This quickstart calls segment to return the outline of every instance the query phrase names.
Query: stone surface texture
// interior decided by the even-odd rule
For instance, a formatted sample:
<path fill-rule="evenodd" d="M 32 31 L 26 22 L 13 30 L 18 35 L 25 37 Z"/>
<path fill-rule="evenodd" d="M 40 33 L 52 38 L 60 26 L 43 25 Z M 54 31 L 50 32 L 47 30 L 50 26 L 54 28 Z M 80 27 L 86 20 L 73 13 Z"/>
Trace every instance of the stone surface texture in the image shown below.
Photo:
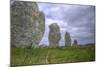
<path fill-rule="evenodd" d="M 52 49 L 53 46 L 54 48 L 59 46 L 59 42 L 61 38 L 60 30 L 59 26 L 55 23 L 54 23 L 50 25 L 49 26 L 49 38 L 48 36 L 49 41 L 49 45 Z"/>
<path fill-rule="evenodd" d="M 15 2 L 11 3 L 11 46 L 18 47 L 30 47 L 28 46 L 33 47 L 37 47 L 39 43 L 43 36 L 45 29 L 45 17 L 44 13 L 39 11 L 37 3 L 33 2 L 21 1 L 13 1 Z"/>

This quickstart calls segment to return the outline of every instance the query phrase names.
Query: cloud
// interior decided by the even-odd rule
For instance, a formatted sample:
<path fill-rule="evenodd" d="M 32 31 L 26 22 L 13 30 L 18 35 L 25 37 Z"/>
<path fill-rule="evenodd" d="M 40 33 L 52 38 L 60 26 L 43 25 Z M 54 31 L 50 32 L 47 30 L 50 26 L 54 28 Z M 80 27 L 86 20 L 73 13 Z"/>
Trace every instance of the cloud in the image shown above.
<path fill-rule="evenodd" d="M 77 39 L 80 44 L 91 43 L 93 43 L 95 38 L 94 33 L 95 35 L 95 6 L 85 5 L 74 5 L 62 4 L 46 3 L 38 3 L 40 11 L 43 11 L 45 15 L 46 21 L 46 31 L 44 31 L 48 33 L 45 35 L 44 36 L 45 40 L 49 40 L 47 39 L 48 35 L 47 35 L 49 32 L 48 25 L 50 25 L 52 23 L 57 23 L 59 25 L 61 33 L 62 38 L 60 42 L 61 43 L 65 44 L 64 43 L 64 36 L 66 31 L 67 33 L 67 30 L 70 34 L 73 42 L 74 39 Z"/>

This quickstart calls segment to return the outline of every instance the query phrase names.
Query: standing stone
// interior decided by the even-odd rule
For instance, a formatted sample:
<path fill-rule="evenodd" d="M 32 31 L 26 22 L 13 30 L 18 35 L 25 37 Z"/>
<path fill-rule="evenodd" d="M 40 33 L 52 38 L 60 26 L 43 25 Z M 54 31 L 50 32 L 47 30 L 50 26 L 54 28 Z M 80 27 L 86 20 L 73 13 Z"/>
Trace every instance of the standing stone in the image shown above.
<path fill-rule="evenodd" d="M 11 10 L 11 46 L 13 46 L 13 45 L 17 47 L 30 47 L 28 46 L 33 47 L 37 47 L 40 41 L 41 40 L 45 30 L 45 18 L 44 13 L 39 11 L 38 6 L 35 2 L 19 1 L 15 1 L 11 3 L 11 8 L 10 6 Z"/>
<path fill-rule="evenodd" d="M 78 46 L 78 44 L 77 40 L 74 40 L 73 46 L 76 47 Z"/>
<path fill-rule="evenodd" d="M 49 45 L 52 49 L 53 46 L 54 48 L 58 46 L 59 46 L 59 42 L 61 37 L 59 26 L 55 23 L 54 23 L 50 25 L 49 26 L 49 38 L 48 36 L 49 40 Z"/>
<path fill-rule="evenodd" d="M 65 46 L 70 47 L 71 45 L 71 40 L 70 33 L 66 32 L 65 35 Z"/>

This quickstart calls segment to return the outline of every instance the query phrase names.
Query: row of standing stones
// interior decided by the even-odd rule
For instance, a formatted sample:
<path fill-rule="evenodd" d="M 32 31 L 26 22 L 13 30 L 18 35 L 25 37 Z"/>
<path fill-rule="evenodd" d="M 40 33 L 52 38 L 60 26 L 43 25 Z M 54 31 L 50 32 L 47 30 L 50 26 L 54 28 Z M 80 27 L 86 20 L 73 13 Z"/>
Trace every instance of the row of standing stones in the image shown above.
<path fill-rule="evenodd" d="M 61 35 L 59 26 L 55 23 L 54 23 L 50 25 L 49 26 L 49 30 L 50 28 L 49 34 L 49 38 L 48 36 L 50 48 L 51 48 L 54 47 L 52 48 L 59 47 L 59 42 L 61 38 Z M 71 47 L 71 37 L 69 32 L 66 32 L 65 35 L 65 47 Z M 78 44 L 77 40 L 74 40 L 73 45 L 75 48 L 76 46 L 77 48 Z"/>
<path fill-rule="evenodd" d="M 11 3 L 11 10 L 10 8 L 11 12 L 11 47 L 23 47 L 21 48 L 28 47 L 39 47 L 39 45 L 38 45 L 42 38 L 45 30 L 45 16 L 43 12 L 39 11 L 37 3 L 33 2 L 17 1 L 13 1 L 15 2 Z M 58 25 L 55 23 L 54 23 L 50 25 L 49 28 L 50 30 L 48 38 L 49 39 L 49 43 L 50 47 L 58 47 L 59 45 L 59 41 L 61 38 L 60 30 Z M 67 32 L 66 31 L 65 40 L 65 45 L 67 46 L 71 46 L 71 38 L 69 33 Z M 76 41 L 75 39 L 74 44 L 77 45 L 77 40 Z"/>

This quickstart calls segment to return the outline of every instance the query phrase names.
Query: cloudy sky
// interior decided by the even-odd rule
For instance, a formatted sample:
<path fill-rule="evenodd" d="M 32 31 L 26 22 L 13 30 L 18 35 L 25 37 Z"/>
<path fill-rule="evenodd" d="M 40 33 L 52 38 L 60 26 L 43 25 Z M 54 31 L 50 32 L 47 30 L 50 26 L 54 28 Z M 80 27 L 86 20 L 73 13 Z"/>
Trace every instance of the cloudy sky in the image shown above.
<path fill-rule="evenodd" d="M 49 30 L 48 26 L 53 23 L 57 23 L 58 24 L 60 28 L 61 34 L 62 37 L 60 41 L 60 45 L 64 45 L 64 38 L 65 32 L 69 32 L 71 36 L 72 42 L 73 44 L 73 40 L 76 39 L 77 39 L 79 44 L 94 43 L 94 40 L 95 36 L 94 38 L 95 30 L 95 8 L 94 6 L 86 5 L 74 5 L 62 4 L 46 3 L 38 3 L 39 9 L 40 11 L 44 12 L 45 16 L 45 24 L 46 26 L 44 35 L 40 43 L 41 44 L 49 44 L 48 40 L 48 36 Z"/>

